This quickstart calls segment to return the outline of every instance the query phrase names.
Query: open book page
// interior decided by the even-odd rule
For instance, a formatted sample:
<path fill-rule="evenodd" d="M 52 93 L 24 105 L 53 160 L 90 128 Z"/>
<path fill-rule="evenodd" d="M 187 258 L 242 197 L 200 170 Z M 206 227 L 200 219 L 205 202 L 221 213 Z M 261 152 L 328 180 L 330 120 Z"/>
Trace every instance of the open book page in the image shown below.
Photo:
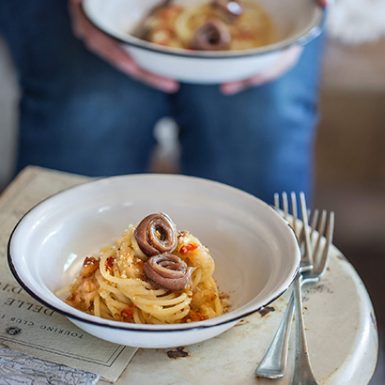
<path fill-rule="evenodd" d="M 59 191 L 87 181 L 87 178 L 68 174 L 50 171 L 34 167 L 29 167 L 23 171 L 0 197 L 0 341 L 13 350 L 25 353 L 37 358 L 55 363 L 66 366 L 93 373 L 109 381 L 116 381 L 121 374 L 136 351 L 134 348 L 113 344 L 94 337 L 82 331 L 61 315 L 37 302 L 22 289 L 13 277 L 8 267 L 7 260 L 7 245 L 9 237 L 14 227 L 23 215 L 36 204 L 47 197 Z"/>

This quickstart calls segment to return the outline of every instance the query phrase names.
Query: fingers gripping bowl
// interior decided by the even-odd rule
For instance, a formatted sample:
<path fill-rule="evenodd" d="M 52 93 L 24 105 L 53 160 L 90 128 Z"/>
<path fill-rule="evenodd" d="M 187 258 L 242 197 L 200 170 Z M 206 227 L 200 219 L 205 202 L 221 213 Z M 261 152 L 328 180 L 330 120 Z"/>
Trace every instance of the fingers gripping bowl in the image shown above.
<path fill-rule="evenodd" d="M 287 50 L 294 45 L 304 45 L 320 33 L 326 11 L 320 7 L 315 0 L 247 0 L 248 2 L 257 4 L 269 17 L 274 28 L 274 37 L 266 41 L 261 46 L 253 47 L 243 47 L 238 45 L 226 50 L 220 45 L 211 50 L 200 49 L 202 45 L 192 49 L 176 46 L 166 46 L 142 39 L 135 35 L 136 28 L 161 1 L 157 0 L 145 0 L 141 1 L 131 0 L 83 0 L 84 11 L 89 20 L 98 28 L 120 42 L 122 46 L 136 61 L 143 68 L 154 73 L 182 81 L 202 83 L 220 83 L 243 79 L 256 75 L 261 75 L 279 62 L 284 56 Z M 208 4 L 212 0 L 173 0 L 174 5 L 188 8 Z M 218 20 L 214 20 L 203 26 L 211 30 L 211 34 L 221 32 L 216 27 Z M 216 0 L 217 3 L 225 3 L 226 0 Z M 241 0 L 233 0 L 232 4 Z M 258 33 L 253 30 L 254 35 Z"/>
<path fill-rule="evenodd" d="M 231 187 L 202 179 L 180 176 L 146 174 L 109 178 L 89 183 L 64 191 L 40 203 L 23 217 L 14 230 L 9 241 L 8 254 L 10 268 L 18 281 L 34 298 L 66 316 L 80 328 L 96 336 L 116 343 L 149 348 L 179 346 L 199 342 L 215 336 L 230 328 L 240 319 L 256 311 L 276 298 L 286 290 L 294 278 L 299 264 L 299 249 L 293 232 L 273 209 L 254 197 Z M 104 319 L 84 312 L 71 306 L 56 295 L 57 290 L 70 284 L 78 274 L 85 256 L 95 253 L 103 246 L 109 244 L 118 238 L 129 223 L 139 223 L 146 214 L 161 211 L 166 212 L 180 228 L 189 230 L 208 248 L 215 262 L 214 278 L 220 290 L 230 295 L 231 309 L 220 316 L 198 321 L 163 324 L 145 324 Z"/>

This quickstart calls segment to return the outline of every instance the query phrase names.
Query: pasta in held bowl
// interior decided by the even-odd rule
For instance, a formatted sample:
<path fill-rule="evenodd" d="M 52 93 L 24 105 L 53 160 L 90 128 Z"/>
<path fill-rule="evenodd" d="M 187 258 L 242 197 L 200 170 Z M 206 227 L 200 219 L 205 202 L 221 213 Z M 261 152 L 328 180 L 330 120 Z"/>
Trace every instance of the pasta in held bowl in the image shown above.
<path fill-rule="evenodd" d="M 250 0 L 213 0 L 209 2 L 196 5 L 178 4 L 169 1 L 154 8 L 139 23 L 132 34 L 137 37 L 162 46 L 199 51 L 238 51 L 261 47 L 274 42 L 278 37 L 273 23 L 270 16 L 258 2 Z"/>
<path fill-rule="evenodd" d="M 299 264 L 300 254 L 294 233 L 284 220 L 268 205 L 247 193 L 222 184 L 202 179 L 178 175 L 145 174 L 105 178 L 68 189 L 41 202 L 26 214 L 16 226 L 9 240 L 8 253 L 9 266 L 16 279 L 32 297 L 65 316 L 83 330 L 97 337 L 116 343 L 145 348 L 157 348 L 183 346 L 203 341 L 218 335 L 232 327 L 241 319 L 257 311 L 283 293 L 294 279 Z"/>
<path fill-rule="evenodd" d="M 279 62 L 289 48 L 295 45 L 304 45 L 320 34 L 325 18 L 325 10 L 314 1 L 303 0 L 143 0 L 83 0 L 82 4 L 86 17 L 99 29 L 120 43 L 142 68 L 154 73 L 182 81 L 196 83 L 219 83 L 244 79 L 248 77 L 263 73 Z"/>

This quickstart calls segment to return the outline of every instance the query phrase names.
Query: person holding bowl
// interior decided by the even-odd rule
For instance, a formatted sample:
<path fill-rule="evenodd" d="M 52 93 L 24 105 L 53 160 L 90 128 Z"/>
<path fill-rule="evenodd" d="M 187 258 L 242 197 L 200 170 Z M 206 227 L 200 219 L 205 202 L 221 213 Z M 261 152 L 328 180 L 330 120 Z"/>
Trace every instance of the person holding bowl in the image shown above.
<path fill-rule="evenodd" d="M 303 191 L 310 196 L 312 182 L 312 149 L 317 116 L 318 93 L 323 41 L 322 37 L 316 38 L 304 48 L 298 45 L 292 46 L 279 61 L 264 73 L 243 80 L 214 85 L 180 83 L 173 79 L 156 75 L 141 68 L 115 40 L 95 27 L 84 14 L 81 0 L 35 0 L 29 3 L 18 0 L 3 0 L 0 4 L 0 33 L 8 44 L 17 70 L 21 93 L 17 171 L 30 164 L 92 176 L 103 176 L 147 172 L 150 154 L 155 142 L 153 131 L 155 123 L 164 116 L 172 116 L 178 124 L 181 144 L 181 173 L 220 181 L 247 191 L 268 202 L 276 191 Z"/>

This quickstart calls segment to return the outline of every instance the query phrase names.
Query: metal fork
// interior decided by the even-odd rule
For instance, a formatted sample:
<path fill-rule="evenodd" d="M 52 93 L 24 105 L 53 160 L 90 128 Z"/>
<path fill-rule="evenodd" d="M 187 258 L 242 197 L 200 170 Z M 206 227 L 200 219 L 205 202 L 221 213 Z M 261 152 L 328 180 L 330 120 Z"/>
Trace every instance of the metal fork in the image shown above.
<path fill-rule="evenodd" d="M 311 221 L 310 232 L 308 225 L 308 213 L 306 206 L 305 197 L 303 193 L 299 195 L 302 218 L 302 227 L 298 226 L 297 203 L 297 199 L 296 194 L 291 193 L 291 215 L 289 215 L 289 207 L 287 193 L 282 193 L 282 207 L 281 214 L 292 226 L 302 246 L 302 254 L 300 271 L 303 275 L 302 284 L 314 283 L 318 282 L 325 271 L 329 247 L 332 241 L 332 237 L 334 226 L 334 212 L 327 215 L 326 211 L 323 211 L 320 218 L 318 209 L 314 211 Z M 287 359 L 288 345 L 291 323 L 294 311 L 294 292 L 292 292 L 285 312 L 279 327 L 269 347 L 257 368 L 255 372 L 256 376 L 273 379 L 283 377 Z M 322 245 L 322 258 L 318 257 L 321 245 L 322 235 L 324 234 L 326 222 L 328 223 L 328 227 L 326 236 L 326 240 Z M 280 209 L 279 195 L 275 194 L 274 200 L 276 209 Z M 315 246 L 311 253 L 311 239 Z M 317 231 L 318 237 L 314 232 Z"/>
<path fill-rule="evenodd" d="M 294 311 L 294 294 L 292 292 L 285 312 L 279 327 L 267 351 L 256 369 L 255 374 L 258 377 L 262 377 L 271 379 L 275 379 L 283 377 L 287 360 L 288 345 L 291 323 Z M 302 193 L 299 194 L 300 206 L 300 210 L 302 214 L 302 227 L 299 226 L 298 219 L 297 198 L 296 194 L 292 192 L 290 196 L 291 209 L 290 211 L 288 196 L 286 192 L 281 193 L 282 204 L 280 204 L 280 196 L 278 193 L 274 194 L 274 204 L 275 208 L 292 227 L 297 237 L 301 242 L 301 246 L 302 250 L 301 254 L 300 270 L 305 271 L 312 268 L 312 255 L 310 249 L 310 238 L 308 228 L 308 213 L 306 207 L 305 195 Z"/>

